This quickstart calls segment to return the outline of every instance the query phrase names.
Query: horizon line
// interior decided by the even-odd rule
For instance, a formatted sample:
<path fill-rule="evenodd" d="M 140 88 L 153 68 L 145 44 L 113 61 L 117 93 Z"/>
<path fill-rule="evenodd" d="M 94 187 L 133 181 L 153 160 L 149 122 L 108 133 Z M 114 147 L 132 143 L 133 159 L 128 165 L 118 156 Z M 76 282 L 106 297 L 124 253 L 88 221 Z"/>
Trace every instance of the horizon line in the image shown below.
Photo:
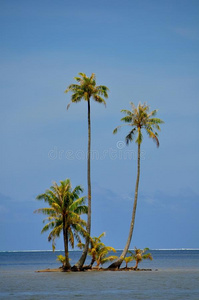
<path fill-rule="evenodd" d="M 53 250 L 55 251 L 51 250 L 0 250 L 0 253 L 4 253 L 6 252 L 10 253 L 23 252 L 62 252 L 65 250 L 61 249 L 59 250 Z M 150 251 L 190 251 L 199 250 L 199 248 L 159 248 L 151 249 L 149 248 Z M 83 251 L 78 249 L 76 250 L 69 250 L 69 252 L 79 252 Z M 124 249 L 116 249 L 116 251 L 121 251 Z M 133 249 L 128 249 L 131 250 L 135 250 Z"/>

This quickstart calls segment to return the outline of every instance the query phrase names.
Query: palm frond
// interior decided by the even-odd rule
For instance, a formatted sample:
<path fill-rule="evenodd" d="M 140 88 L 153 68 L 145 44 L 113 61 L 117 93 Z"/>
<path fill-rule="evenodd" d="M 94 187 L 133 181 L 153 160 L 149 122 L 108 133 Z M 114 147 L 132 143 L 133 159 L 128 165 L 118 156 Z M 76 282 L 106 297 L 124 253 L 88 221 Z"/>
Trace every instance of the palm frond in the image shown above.
<path fill-rule="evenodd" d="M 54 208 L 41 208 L 36 210 L 35 209 L 34 213 L 41 213 L 47 215 L 52 214 L 56 213 L 55 212 Z"/>
<path fill-rule="evenodd" d="M 76 212 L 74 213 L 77 213 L 76 210 L 80 210 L 79 211 L 78 215 L 79 214 L 82 212 L 83 213 L 87 213 L 87 209 L 86 208 L 87 206 L 81 204 L 84 204 L 86 200 L 86 197 L 82 197 L 76 200 L 71 204 L 70 203 L 69 210 Z"/>
<path fill-rule="evenodd" d="M 106 103 L 104 99 L 98 95 L 94 95 L 93 98 L 96 102 L 101 103 L 103 103 L 105 106 L 106 108 Z"/>
<path fill-rule="evenodd" d="M 148 254 L 142 255 L 142 259 L 146 259 L 153 260 L 152 256 L 149 252 Z"/>
<path fill-rule="evenodd" d="M 132 116 L 127 115 L 127 116 L 124 117 L 120 120 L 123 121 L 126 123 L 128 123 L 132 122 Z"/>
<path fill-rule="evenodd" d="M 79 89 L 79 85 L 75 84 L 70 84 L 66 90 L 63 92 L 68 93 L 70 91 L 74 92 L 75 91 Z"/>
<path fill-rule="evenodd" d="M 133 257 L 131 256 L 127 256 L 129 257 L 125 257 L 124 259 L 127 264 L 133 260 Z"/>
<path fill-rule="evenodd" d="M 149 136 L 149 137 L 153 139 L 157 146 L 158 148 L 159 146 L 159 141 L 157 135 L 158 134 L 156 134 L 151 130 L 147 130 L 149 129 L 146 130 Z"/>
<path fill-rule="evenodd" d="M 118 256 L 107 256 L 109 257 L 105 257 L 100 260 L 100 262 L 102 265 L 107 262 L 116 260 L 117 258 L 118 260 Z"/>
<path fill-rule="evenodd" d="M 49 223 L 44 226 L 41 232 L 42 233 L 43 233 L 49 230 L 50 229 L 51 229 L 55 226 L 55 222 L 53 221 Z"/>
<path fill-rule="evenodd" d="M 133 141 L 136 130 L 136 128 L 133 128 L 127 136 L 126 135 L 125 141 L 126 139 L 126 143 L 128 146 L 129 142 Z"/>

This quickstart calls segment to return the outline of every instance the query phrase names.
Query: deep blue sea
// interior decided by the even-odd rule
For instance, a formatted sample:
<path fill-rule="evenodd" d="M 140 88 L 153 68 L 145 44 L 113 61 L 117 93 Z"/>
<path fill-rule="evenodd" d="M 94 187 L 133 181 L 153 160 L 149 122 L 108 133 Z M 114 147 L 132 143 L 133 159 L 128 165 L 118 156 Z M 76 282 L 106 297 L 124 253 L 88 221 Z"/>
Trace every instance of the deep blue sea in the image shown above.
<path fill-rule="evenodd" d="M 153 261 L 144 261 L 138 266 L 141 268 L 152 268 L 153 271 L 133 272 L 91 272 L 69 273 L 38 273 L 34 271 L 49 268 L 58 268 L 59 264 L 56 260 L 56 256 L 64 252 L 37 251 L 33 252 L 0 252 L 0 299 L 49 299 L 89 299 L 96 300 L 111 299 L 115 300 L 132 299 L 148 299 L 152 300 L 159 299 L 166 300 L 170 299 L 175 300 L 199 300 L 199 250 L 151 250 L 153 257 Z M 70 252 L 71 264 L 76 262 L 80 254 L 78 251 Z M 132 262 L 129 266 L 133 266 Z"/>

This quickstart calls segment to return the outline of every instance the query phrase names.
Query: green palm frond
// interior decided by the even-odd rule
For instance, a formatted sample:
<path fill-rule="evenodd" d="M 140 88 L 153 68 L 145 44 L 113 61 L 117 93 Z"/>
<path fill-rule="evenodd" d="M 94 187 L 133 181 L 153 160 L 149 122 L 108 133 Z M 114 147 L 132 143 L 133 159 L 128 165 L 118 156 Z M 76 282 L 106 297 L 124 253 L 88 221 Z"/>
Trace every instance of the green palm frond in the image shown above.
<path fill-rule="evenodd" d="M 55 212 L 54 208 L 42 208 L 35 210 L 34 213 L 41 213 L 47 215 L 54 214 Z"/>
<path fill-rule="evenodd" d="M 85 73 L 79 72 L 78 74 L 84 78 L 88 78 Z M 92 74 L 94 74 L 93 72 Z"/>
<path fill-rule="evenodd" d="M 151 130 L 146 129 L 146 131 L 149 136 L 149 137 L 153 139 L 157 146 L 158 148 L 159 146 L 159 141 L 157 135 L 158 134 L 156 134 Z"/>
<path fill-rule="evenodd" d="M 44 226 L 41 232 L 42 233 L 43 233 L 49 230 L 50 229 L 54 228 L 55 224 L 55 222 L 53 221 L 49 223 Z"/>
<path fill-rule="evenodd" d="M 68 229 L 69 242 L 72 248 L 74 248 L 74 233 L 71 228 L 70 226 Z"/>
<path fill-rule="evenodd" d="M 80 241 L 77 245 L 77 247 L 81 249 L 82 250 L 85 246 L 85 244 L 81 242 Z"/>
<path fill-rule="evenodd" d="M 154 110 L 148 114 L 148 118 L 152 116 L 154 117 L 157 113 L 159 111 L 157 110 L 158 109 Z"/>
<path fill-rule="evenodd" d="M 152 124 L 164 124 L 164 121 L 158 118 L 148 118 L 148 122 Z"/>
<path fill-rule="evenodd" d="M 57 203 L 53 203 L 51 204 L 53 209 L 57 211 L 59 213 L 61 213 L 62 209 L 61 209 L 60 205 L 57 204 Z"/>
<path fill-rule="evenodd" d="M 127 256 L 129 257 L 125 257 L 124 260 L 126 263 L 127 264 L 133 260 L 134 258 L 131 256 Z"/>
<path fill-rule="evenodd" d="M 106 102 L 103 98 L 98 95 L 94 95 L 93 97 L 95 101 L 99 103 L 103 103 L 105 106 L 106 108 Z"/>
<path fill-rule="evenodd" d="M 118 132 L 118 128 L 120 127 L 117 127 L 113 130 L 113 134 L 116 134 Z"/>
<path fill-rule="evenodd" d="M 106 251 L 108 252 L 112 251 L 116 253 L 116 252 L 115 248 L 108 246 L 106 246 Z"/>
<path fill-rule="evenodd" d="M 86 197 L 82 197 L 78 199 L 77 199 L 72 203 L 70 204 L 69 208 L 71 211 L 75 211 L 76 209 L 82 207 L 83 208 L 86 206 L 81 205 L 85 203 L 86 199 Z"/>
<path fill-rule="evenodd" d="M 75 213 L 79 215 L 86 214 L 88 214 L 88 207 L 84 205 L 85 206 L 80 206 L 75 209 Z"/>
<path fill-rule="evenodd" d="M 143 249 L 142 252 L 142 253 L 146 253 L 144 252 L 151 250 L 147 247 Z"/>
<path fill-rule="evenodd" d="M 79 196 L 84 190 L 80 185 L 78 186 L 76 186 L 73 190 L 72 194 L 75 195 L 76 198 L 79 198 Z"/>
<path fill-rule="evenodd" d="M 122 111 L 121 109 L 121 112 L 126 114 L 127 115 L 132 117 L 132 112 L 128 110 L 123 109 Z"/>
<path fill-rule="evenodd" d="M 117 130 L 124 126 L 126 125 L 130 125 L 129 124 L 126 124 L 118 126 L 113 130 L 113 134 L 115 134 L 119 131 Z"/>
<path fill-rule="evenodd" d="M 63 226 L 62 224 L 58 225 L 55 225 L 57 226 L 53 228 L 53 229 L 50 233 L 48 237 L 49 242 L 54 236 L 55 238 L 59 237 L 61 232 L 62 232 Z"/>
<path fill-rule="evenodd" d="M 152 256 L 149 252 L 148 254 L 142 255 L 142 259 L 148 259 L 153 260 Z"/>
<path fill-rule="evenodd" d="M 105 257 L 100 260 L 100 264 L 102 264 L 103 266 L 104 263 L 118 259 L 118 256 L 107 256 L 109 257 Z"/>
<path fill-rule="evenodd" d="M 128 146 L 129 142 L 133 141 L 136 130 L 136 128 L 133 128 L 126 137 L 125 140 L 126 138 L 126 143 Z"/>
<path fill-rule="evenodd" d="M 102 237 L 103 237 L 107 234 L 104 232 L 103 233 L 98 236 L 100 237 L 95 237 L 96 240 L 100 241 Z"/>
<path fill-rule="evenodd" d="M 123 121 L 126 123 L 128 123 L 132 122 L 132 118 L 133 120 L 132 116 L 127 115 L 127 116 L 124 117 L 120 120 Z"/>
<path fill-rule="evenodd" d="M 102 86 L 97 86 L 96 89 L 96 93 L 98 93 L 100 95 L 105 96 L 103 97 L 108 98 L 108 93 L 109 89 L 105 86 L 101 85 Z"/>

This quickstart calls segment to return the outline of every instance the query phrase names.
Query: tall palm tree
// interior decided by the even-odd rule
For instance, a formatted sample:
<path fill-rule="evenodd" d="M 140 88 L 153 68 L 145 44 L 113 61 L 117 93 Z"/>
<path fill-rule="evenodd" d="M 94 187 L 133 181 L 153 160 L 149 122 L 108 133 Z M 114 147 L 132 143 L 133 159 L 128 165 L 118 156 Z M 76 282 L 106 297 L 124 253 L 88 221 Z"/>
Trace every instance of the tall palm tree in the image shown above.
<path fill-rule="evenodd" d="M 90 109 L 90 102 L 91 98 L 98 103 L 102 103 L 106 105 L 104 98 L 108 98 L 108 93 L 109 89 L 104 85 L 96 86 L 96 77 L 94 73 L 88 78 L 84 73 L 79 73 L 80 77 L 73 78 L 79 83 L 77 84 L 73 84 L 69 85 L 65 92 L 65 93 L 72 92 L 71 101 L 66 108 L 68 109 L 71 103 L 77 103 L 83 100 L 87 101 L 88 109 L 88 139 L 87 162 L 87 174 L 88 196 L 88 208 L 87 231 L 88 234 L 83 252 L 81 257 L 75 266 L 77 269 L 81 269 L 85 261 L 87 255 L 89 244 L 89 238 L 91 231 L 91 178 L 90 173 L 91 165 L 90 161 L 91 143 L 91 132 Z"/>
<path fill-rule="evenodd" d="M 109 268 L 119 268 L 127 253 L 131 242 L 134 227 L 138 195 L 138 191 L 140 175 L 140 151 L 141 145 L 143 138 L 142 130 L 145 130 L 149 137 L 153 139 L 159 148 L 159 144 L 158 135 L 157 131 L 161 130 L 159 124 L 165 123 L 160 119 L 155 117 L 157 110 L 153 110 L 152 112 L 149 112 L 149 106 L 145 103 L 143 104 L 139 103 L 137 107 L 131 102 L 131 106 L 132 110 L 131 111 L 127 110 L 120 110 L 127 115 L 120 120 L 126 123 L 114 129 L 113 134 L 117 133 L 118 129 L 123 126 L 127 125 L 132 127 L 130 131 L 126 137 L 126 142 L 127 146 L 136 136 L 136 142 L 138 146 L 137 165 L 137 177 L 135 189 L 134 202 L 129 234 L 125 247 L 121 255 L 118 260 L 109 266 Z"/>
<path fill-rule="evenodd" d="M 52 240 L 53 250 L 55 249 L 55 239 L 60 236 L 61 232 L 63 233 L 64 244 L 65 254 L 64 269 L 70 269 L 71 267 L 69 261 L 69 246 L 69 242 L 73 249 L 74 247 L 74 242 L 75 238 L 78 242 L 82 242 L 80 236 L 85 237 L 87 234 L 85 229 L 86 223 L 83 219 L 80 218 L 80 215 L 87 214 L 88 210 L 87 206 L 84 205 L 85 201 L 85 197 L 79 197 L 80 193 L 84 191 L 81 186 L 77 186 L 72 190 L 71 184 L 69 179 L 60 182 L 59 186 L 55 183 L 44 193 L 37 196 L 36 200 L 44 200 L 50 207 L 37 209 L 34 213 L 42 213 L 47 215 L 46 221 L 49 222 L 42 228 L 42 233 L 50 229 L 51 230 L 48 237 L 48 241 Z"/>

